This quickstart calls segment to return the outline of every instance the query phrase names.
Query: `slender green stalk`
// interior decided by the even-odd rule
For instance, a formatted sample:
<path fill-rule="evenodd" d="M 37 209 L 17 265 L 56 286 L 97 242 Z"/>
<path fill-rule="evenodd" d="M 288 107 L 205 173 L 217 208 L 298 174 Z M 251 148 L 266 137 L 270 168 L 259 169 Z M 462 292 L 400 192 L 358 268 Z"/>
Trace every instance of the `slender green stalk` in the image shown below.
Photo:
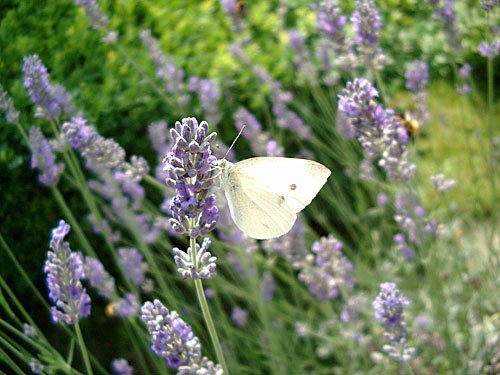
<path fill-rule="evenodd" d="M 57 187 L 51 186 L 51 191 L 56 201 L 64 213 L 72 228 L 75 232 L 86 254 L 88 254 L 94 257 L 97 257 L 95 252 L 83 231 L 80 226 L 78 221 L 76 220 L 66 202 L 60 191 Z"/>
<path fill-rule="evenodd" d="M 214 349 L 216 353 L 217 360 L 224 370 L 224 374 L 229 375 L 229 373 L 220 342 L 215 327 L 204 292 L 202 281 L 199 278 L 194 280 L 195 285 L 197 298 L 201 308 L 202 312 Z M 196 255 L 196 239 L 190 236 L 191 259 L 194 265 L 197 266 Z"/>
<path fill-rule="evenodd" d="M 82 355 L 86 369 L 88 375 L 93 375 L 93 373 L 87 349 L 84 342 L 80 327 L 79 326 L 79 322 L 74 325 L 77 338 L 77 339 Z"/>

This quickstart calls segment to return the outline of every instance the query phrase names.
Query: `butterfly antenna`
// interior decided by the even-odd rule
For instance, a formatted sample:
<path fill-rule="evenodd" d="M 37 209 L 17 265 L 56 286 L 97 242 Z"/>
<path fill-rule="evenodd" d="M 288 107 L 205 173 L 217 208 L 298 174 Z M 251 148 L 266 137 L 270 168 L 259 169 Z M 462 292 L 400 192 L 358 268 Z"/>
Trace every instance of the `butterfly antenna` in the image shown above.
<path fill-rule="evenodd" d="M 247 125 L 243 124 L 241 129 L 240 130 L 238 134 L 230 146 L 224 157 L 224 159 L 225 159 L 233 147 L 235 143 L 242 133 L 244 129 L 246 126 Z"/>

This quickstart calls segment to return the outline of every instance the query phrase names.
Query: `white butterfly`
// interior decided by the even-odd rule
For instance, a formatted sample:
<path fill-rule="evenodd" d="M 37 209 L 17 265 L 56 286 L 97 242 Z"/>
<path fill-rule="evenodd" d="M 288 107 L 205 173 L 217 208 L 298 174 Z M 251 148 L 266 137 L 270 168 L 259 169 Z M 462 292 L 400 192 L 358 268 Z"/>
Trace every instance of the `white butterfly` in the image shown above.
<path fill-rule="evenodd" d="M 297 218 L 297 214 L 309 204 L 326 182 L 331 173 L 329 169 L 317 162 L 303 159 L 279 157 L 256 157 L 241 161 L 235 164 L 223 159 L 219 161 L 221 186 L 225 194 L 233 221 L 247 236 L 257 239 L 266 239 L 278 237 L 290 231 Z"/>

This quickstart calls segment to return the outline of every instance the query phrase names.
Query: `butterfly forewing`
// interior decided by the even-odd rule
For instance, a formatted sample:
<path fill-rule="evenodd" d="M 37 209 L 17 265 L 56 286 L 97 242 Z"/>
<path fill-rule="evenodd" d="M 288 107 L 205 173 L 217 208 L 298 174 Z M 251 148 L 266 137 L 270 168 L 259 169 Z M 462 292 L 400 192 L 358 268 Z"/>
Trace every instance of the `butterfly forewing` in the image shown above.
<path fill-rule="evenodd" d="M 276 157 L 258 157 L 244 160 L 234 165 L 231 172 L 236 173 L 241 172 L 241 174 L 252 177 L 257 181 L 261 182 L 265 189 L 272 191 L 279 195 L 284 197 L 287 205 L 295 213 L 299 212 L 311 202 L 325 183 L 331 173 L 330 170 L 321 164 L 314 161 L 303 159 Z"/>

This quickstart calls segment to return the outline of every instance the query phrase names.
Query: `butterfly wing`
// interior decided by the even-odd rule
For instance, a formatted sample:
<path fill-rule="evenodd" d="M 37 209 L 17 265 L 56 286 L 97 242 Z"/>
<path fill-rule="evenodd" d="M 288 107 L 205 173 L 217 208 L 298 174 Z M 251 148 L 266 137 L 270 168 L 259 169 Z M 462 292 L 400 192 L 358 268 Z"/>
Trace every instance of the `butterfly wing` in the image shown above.
<path fill-rule="evenodd" d="M 296 219 L 296 215 L 286 204 L 283 197 L 273 192 L 268 190 L 252 177 L 237 173 L 231 173 L 224 187 L 224 191 L 233 220 L 239 229 L 241 229 L 247 236 L 257 239 L 266 239 L 278 237 L 288 232 L 292 227 Z"/>
<path fill-rule="evenodd" d="M 309 204 L 326 182 L 331 173 L 329 169 L 317 162 L 305 159 L 276 157 L 257 157 L 244 160 L 234 165 L 231 172 L 236 173 L 240 172 L 245 175 L 251 177 L 265 185 L 265 189 L 272 191 L 279 195 L 284 197 L 287 205 L 294 213 L 298 213 Z"/>
<path fill-rule="evenodd" d="M 296 213 L 308 205 L 324 184 L 331 172 L 325 167 L 318 163 L 302 159 L 267 157 L 260 157 L 245 160 L 234 165 L 226 174 L 223 187 L 232 217 L 238 227 L 249 236 L 258 239 L 265 239 L 278 237 L 288 232 L 292 227 L 296 219 Z"/>

